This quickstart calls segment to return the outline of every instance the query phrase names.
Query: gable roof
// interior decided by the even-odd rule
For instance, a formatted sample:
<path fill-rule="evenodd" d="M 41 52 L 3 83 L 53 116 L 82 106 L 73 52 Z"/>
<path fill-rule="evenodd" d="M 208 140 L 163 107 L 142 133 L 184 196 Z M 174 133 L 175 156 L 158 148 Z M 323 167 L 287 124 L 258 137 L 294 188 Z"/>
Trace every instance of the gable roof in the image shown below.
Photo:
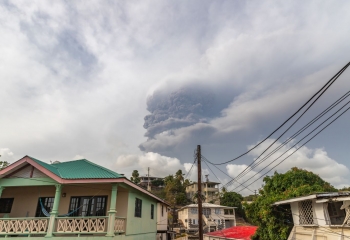
<path fill-rule="evenodd" d="M 54 163 L 55 164 L 48 164 L 32 157 L 28 156 L 31 159 L 52 173 L 59 177 L 63 179 L 98 179 L 121 178 L 125 178 L 124 176 L 108 169 L 93 163 L 85 159 L 71 161 Z"/>
<path fill-rule="evenodd" d="M 122 183 L 147 195 L 163 203 L 168 206 L 170 206 L 170 204 L 155 195 L 132 182 L 122 175 L 103 167 L 84 159 L 65 162 L 56 162 L 52 164 L 48 164 L 32 157 L 28 156 L 24 156 L 24 157 L 13 163 L 8 166 L 0 171 L 0 180 L 8 175 L 13 173 L 26 166 L 31 165 L 36 168 L 44 174 L 51 178 L 58 183 L 62 184 L 99 183 Z"/>

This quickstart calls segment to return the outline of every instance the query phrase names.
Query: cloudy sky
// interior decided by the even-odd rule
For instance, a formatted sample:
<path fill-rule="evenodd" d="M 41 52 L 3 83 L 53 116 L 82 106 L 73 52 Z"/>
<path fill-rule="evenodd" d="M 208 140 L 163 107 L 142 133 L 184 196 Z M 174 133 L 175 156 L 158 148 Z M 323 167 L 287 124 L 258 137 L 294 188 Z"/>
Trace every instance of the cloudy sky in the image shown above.
<path fill-rule="evenodd" d="M 84 158 L 129 176 L 132 170 L 137 169 L 143 175 L 150 166 L 152 176 L 164 176 L 181 169 L 186 173 L 191 168 L 195 147 L 200 144 L 205 157 L 213 163 L 225 162 L 245 152 L 267 136 L 303 104 L 349 61 L 350 43 L 349 13 L 350 2 L 343 1 L 129 1 L 9 1 L 0 1 L 0 148 L 1 160 L 14 162 L 27 154 L 47 162 L 56 160 L 63 161 Z M 295 166 L 313 171 L 337 187 L 348 186 L 350 182 L 349 161 L 350 110 L 289 158 L 275 168 L 273 160 L 285 151 L 296 149 L 301 143 L 294 146 L 302 137 L 298 136 L 238 181 L 252 182 L 269 170 L 283 172 Z M 350 89 L 349 68 L 329 89 L 290 131 L 274 144 L 281 143 Z M 271 144 L 278 138 L 277 134 L 239 160 L 215 167 L 203 165 L 204 173 L 209 174 L 209 179 L 225 183 L 240 173 Z M 247 195 L 261 186 L 261 178 L 241 192 Z M 188 175 L 195 180 L 195 172 Z M 234 183 L 230 189 L 240 186 Z"/>

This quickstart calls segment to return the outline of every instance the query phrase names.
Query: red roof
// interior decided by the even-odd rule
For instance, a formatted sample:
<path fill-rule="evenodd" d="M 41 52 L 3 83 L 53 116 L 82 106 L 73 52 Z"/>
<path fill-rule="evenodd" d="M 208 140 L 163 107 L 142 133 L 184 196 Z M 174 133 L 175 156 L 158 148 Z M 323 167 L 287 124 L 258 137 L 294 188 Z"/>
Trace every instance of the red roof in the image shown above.
<path fill-rule="evenodd" d="M 255 226 L 237 226 L 233 227 L 217 231 L 208 233 L 205 235 L 222 237 L 229 238 L 243 240 L 248 240 L 252 239 L 250 237 L 254 235 L 257 229 L 257 227 Z"/>

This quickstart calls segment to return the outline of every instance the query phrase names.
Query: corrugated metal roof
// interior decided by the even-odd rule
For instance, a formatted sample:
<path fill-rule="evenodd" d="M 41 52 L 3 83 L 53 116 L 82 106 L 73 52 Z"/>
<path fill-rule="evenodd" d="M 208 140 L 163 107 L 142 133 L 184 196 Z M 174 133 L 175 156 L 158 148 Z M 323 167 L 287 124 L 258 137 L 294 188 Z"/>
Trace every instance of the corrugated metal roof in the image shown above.
<path fill-rule="evenodd" d="M 229 208 L 233 209 L 234 208 L 238 208 L 236 207 L 232 207 L 219 205 L 208 203 L 202 203 L 202 207 L 205 208 Z M 198 204 L 189 204 L 191 205 L 187 205 L 179 209 L 181 210 L 187 208 L 198 208 Z"/>
<path fill-rule="evenodd" d="M 52 164 L 48 164 L 37 159 L 29 157 L 34 161 L 54 174 L 63 179 L 96 179 L 125 178 L 124 176 L 108 169 L 91 162 L 85 159 L 56 163 Z"/>

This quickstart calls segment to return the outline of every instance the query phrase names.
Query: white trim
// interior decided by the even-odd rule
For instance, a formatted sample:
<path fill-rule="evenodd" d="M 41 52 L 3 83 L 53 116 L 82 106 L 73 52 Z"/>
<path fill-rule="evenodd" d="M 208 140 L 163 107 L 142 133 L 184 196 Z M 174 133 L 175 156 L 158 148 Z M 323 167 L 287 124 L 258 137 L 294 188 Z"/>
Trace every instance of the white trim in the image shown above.
<path fill-rule="evenodd" d="M 286 200 L 276 202 L 273 204 L 271 205 L 279 205 L 289 203 L 301 201 L 313 199 L 314 199 L 318 196 L 315 194 L 313 195 L 302 197 L 294 198 Z"/>
<path fill-rule="evenodd" d="M 322 203 L 332 201 L 341 201 L 350 200 L 350 196 L 346 197 L 339 197 L 324 199 L 316 200 L 316 203 Z"/>

